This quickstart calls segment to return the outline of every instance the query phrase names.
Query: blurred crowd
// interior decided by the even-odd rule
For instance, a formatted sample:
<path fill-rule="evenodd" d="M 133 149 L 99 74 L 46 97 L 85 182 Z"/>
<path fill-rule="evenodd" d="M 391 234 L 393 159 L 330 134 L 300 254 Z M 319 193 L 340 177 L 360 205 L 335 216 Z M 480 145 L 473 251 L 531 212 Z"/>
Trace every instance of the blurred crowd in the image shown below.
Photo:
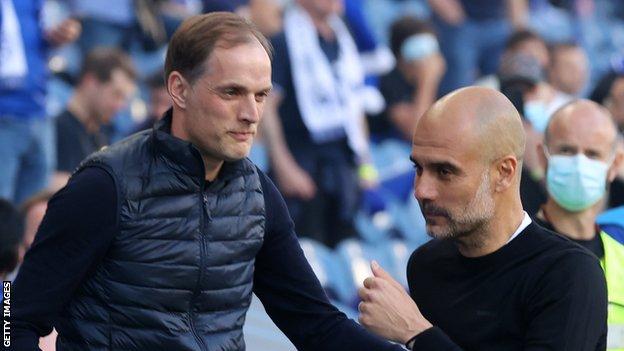
<path fill-rule="evenodd" d="M 190 15 L 213 11 L 233 11 L 253 21 L 273 44 L 273 90 L 267 102 L 260 135 L 252 150 L 251 159 L 271 176 L 285 198 L 299 235 L 352 254 L 344 243 L 349 237 L 371 242 L 383 239 L 401 239 L 412 249 L 426 240 L 424 221 L 411 192 L 415 173 L 409 160 L 410 142 L 417 119 L 439 97 L 462 86 L 481 85 L 496 88 L 508 97 L 521 114 L 527 136 L 521 191 L 525 211 L 534 216 L 547 200 L 546 168 L 538 151 L 551 114 L 575 98 L 588 98 L 607 108 L 619 130 L 618 148 L 624 149 L 624 2 L 613 0 L 159 0 L 0 0 L 0 198 L 7 199 L 0 207 L 0 249 L 3 279 L 10 279 L 33 238 L 48 201 L 86 156 L 135 132 L 151 127 L 169 108 L 170 102 L 162 72 L 167 42 L 179 23 Z M 619 168 L 601 205 L 604 210 L 624 205 L 624 167 Z"/>
<path fill-rule="evenodd" d="M 525 210 L 532 216 L 540 213 L 548 199 L 547 172 L 544 159 L 543 137 L 552 114 L 576 98 L 589 98 L 607 109 L 619 131 L 616 147 L 624 153 L 624 2 L 611 0 L 129 0 L 0 0 L 0 199 L 0 271 L 6 281 L 12 279 L 43 218 L 47 203 L 86 156 L 139 130 L 150 128 L 171 106 L 162 72 L 167 41 L 184 18 L 203 12 L 233 11 L 253 21 L 273 45 L 273 90 L 267 101 L 260 134 L 249 157 L 271 176 L 284 196 L 302 242 L 302 246 L 329 295 L 348 303 L 353 298 L 354 288 L 368 273 L 365 258 L 380 258 L 374 253 L 362 253 L 355 242 L 386 244 L 386 261 L 401 277 L 409 251 L 427 240 L 422 216 L 412 195 L 415 172 L 409 160 L 410 142 L 416 121 L 438 97 L 463 86 L 482 85 L 501 90 L 522 115 L 527 141 L 522 173 L 521 196 Z M 333 267 L 324 273 L 322 265 L 328 258 L 328 247 L 334 249 L 353 269 L 353 286 L 326 285 Z M 600 201 L 601 211 L 624 206 L 624 166 L 619 166 Z"/>

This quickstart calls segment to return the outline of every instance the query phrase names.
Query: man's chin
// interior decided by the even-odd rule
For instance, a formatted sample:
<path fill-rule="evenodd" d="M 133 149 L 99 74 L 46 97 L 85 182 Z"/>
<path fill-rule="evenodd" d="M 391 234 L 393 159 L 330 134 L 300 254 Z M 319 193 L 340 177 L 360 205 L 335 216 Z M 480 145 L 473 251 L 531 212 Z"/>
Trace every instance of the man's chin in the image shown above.
<path fill-rule="evenodd" d="M 248 150 L 242 150 L 237 152 L 233 152 L 229 153 L 224 157 L 226 162 L 233 162 L 238 161 L 245 158 L 249 156 L 250 152 L 249 148 Z"/>
<path fill-rule="evenodd" d="M 429 224 L 429 222 L 427 222 L 426 227 L 426 231 L 428 235 L 432 238 L 437 239 L 447 239 L 452 238 L 452 234 L 448 229 L 448 228 L 433 224 Z"/>
<path fill-rule="evenodd" d="M 229 155 L 223 160 L 226 162 L 234 162 L 239 161 L 247 157 L 249 155 L 247 154 L 241 156 L 233 155 Z"/>

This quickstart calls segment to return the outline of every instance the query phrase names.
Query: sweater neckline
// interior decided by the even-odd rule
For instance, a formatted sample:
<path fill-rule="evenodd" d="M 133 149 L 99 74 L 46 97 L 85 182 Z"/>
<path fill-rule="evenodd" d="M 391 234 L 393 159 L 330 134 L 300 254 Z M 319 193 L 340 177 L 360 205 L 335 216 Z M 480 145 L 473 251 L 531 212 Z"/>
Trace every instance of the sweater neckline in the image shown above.
<path fill-rule="evenodd" d="M 536 224 L 532 221 L 525 229 L 521 231 L 519 235 L 511 241 L 497 250 L 484 256 L 472 257 L 467 257 L 461 254 L 459 250 L 456 247 L 456 255 L 459 261 L 476 269 L 482 268 L 495 267 L 501 265 L 510 260 L 512 256 L 516 257 L 525 253 L 529 250 L 535 248 L 532 244 L 535 239 L 535 232 L 537 228 Z"/>

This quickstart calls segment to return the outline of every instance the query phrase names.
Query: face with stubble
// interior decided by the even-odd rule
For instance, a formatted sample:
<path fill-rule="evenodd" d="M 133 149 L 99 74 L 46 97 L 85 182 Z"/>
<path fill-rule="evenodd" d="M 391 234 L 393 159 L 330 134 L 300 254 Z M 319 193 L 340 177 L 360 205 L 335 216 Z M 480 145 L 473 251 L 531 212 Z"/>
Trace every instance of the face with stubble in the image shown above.
<path fill-rule="evenodd" d="M 434 238 L 447 239 L 461 238 L 477 231 L 487 224 L 494 215 L 495 203 L 492 190 L 489 164 L 485 158 L 479 142 L 460 126 L 451 127 L 444 122 L 444 118 L 424 118 L 418 123 L 414 136 L 411 157 L 416 169 L 416 176 L 414 184 L 414 194 L 419 203 L 425 219 L 428 234 Z"/>

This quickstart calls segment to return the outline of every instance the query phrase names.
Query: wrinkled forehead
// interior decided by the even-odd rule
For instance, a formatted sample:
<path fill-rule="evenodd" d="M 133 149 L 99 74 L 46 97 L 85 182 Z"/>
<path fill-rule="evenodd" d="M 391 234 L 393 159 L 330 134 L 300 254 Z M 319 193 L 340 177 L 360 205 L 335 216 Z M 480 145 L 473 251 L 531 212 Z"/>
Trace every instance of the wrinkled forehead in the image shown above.
<path fill-rule="evenodd" d="M 227 48 L 215 48 L 204 64 L 203 78 L 223 80 L 224 79 L 233 79 L 241 81 L 245 81 L 251 84 L 256 84 L 265 85 L 271 81 L 271 62 L 269 56 L 259 42 L 251 42 Z"/>
<path fill-rule="evenodd" d="M 561 148 L 574 149 L 579 152 L 588 151 L 594 151 L 605 155 L 610 153 L 614 148 L 617 136 L 614 131 L 604 127 L 596 126 L 589 127 L 559 124 L 554 124 L 548 139 L 547 144 L 548 150 L 556 151 Z"/>
<path fill-rule="evenodd" d="M 465 167 L 469 167 L 476 162 L 481 163 L 482 159 L 483 149 L 479 143 L 479 140 L 474 137 L 474 133 L 452 126 L 433 126 L 426 124 L 415 131 L 412 143 L 411 158 L 419 163 L 423 165 L 430 163 L 435 164 L 449 163 L 460 169 Z"/>

